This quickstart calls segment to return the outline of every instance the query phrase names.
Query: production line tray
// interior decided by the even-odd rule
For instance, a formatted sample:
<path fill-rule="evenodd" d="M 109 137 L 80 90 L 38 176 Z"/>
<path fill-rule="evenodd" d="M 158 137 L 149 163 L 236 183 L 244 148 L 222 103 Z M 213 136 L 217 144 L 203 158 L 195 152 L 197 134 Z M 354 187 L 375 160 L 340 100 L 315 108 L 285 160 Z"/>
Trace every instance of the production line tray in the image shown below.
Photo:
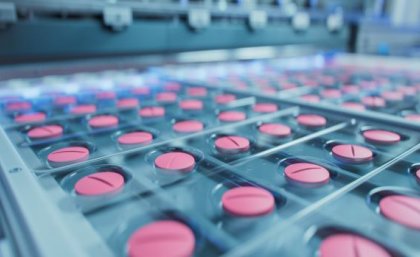
<path fill-rule="evenodd" d="M 10 222 L 25 231 L 20 248 L 34 256 L 126 256 L 132 257 L 243 256 L 370 256 L 419 256 L 420 231 L 420 153 L 418 116 L 420 81 L 418 73 L 411 71 L 374 70 L 324 63 L 305 69 L 289 69 L 279 66 L 281 59 L 254 62 L 204 65 L 153 69 L 147 72 L 124 70 L 46 77 L 4 82 L 1 99 L 1 140 L 3 147 L 1 162 L 4 201 L 10 201 L 18 214 Z"/>

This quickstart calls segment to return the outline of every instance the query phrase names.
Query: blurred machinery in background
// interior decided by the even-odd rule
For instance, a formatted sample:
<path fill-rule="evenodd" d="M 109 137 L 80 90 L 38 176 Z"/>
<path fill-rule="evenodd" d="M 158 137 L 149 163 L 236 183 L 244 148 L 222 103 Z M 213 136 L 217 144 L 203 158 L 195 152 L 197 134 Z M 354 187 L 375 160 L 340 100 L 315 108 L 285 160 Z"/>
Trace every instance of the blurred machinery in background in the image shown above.
<path fill-rule="evenodd" d="M 25 0 L 7 1 L 1 0 L 0 5 L 0 59 L 2 63 L 70 58 L 82 58 L 98 56 L 162 53 L 208 49 L 219 49 L 243 47 L 300 44 L 315 46 L 321 49 L 350 50 L 366 53 L 400 54 L 411 55 L 406 46 L 414 47 L 418 42 L 418 25 L 419 1 L 387 1 L 383 0 L 369 1 L 351 1 L 337 0 L 333 1 L 297 0 L 257 1 L 247 0 L 239 1 L 211 0 L 197 1 L 122 1 L 80 0 L 71 1 L 59 0 Z M 396 39 L 386 36 L 390 26 L 402 36 Z M 409 15 L 401 15 L 409 11 Z"/>

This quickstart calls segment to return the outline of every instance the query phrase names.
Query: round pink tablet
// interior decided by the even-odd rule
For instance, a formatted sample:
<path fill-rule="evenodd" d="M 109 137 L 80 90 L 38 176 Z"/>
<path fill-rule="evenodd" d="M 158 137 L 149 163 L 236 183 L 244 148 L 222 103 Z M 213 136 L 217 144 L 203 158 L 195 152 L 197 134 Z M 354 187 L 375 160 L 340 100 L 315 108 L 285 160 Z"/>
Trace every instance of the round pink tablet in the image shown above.
<path fill-rule="evenodd" d="M 308 102 L 312 103 L 316 103 L 320 102 L 320 97 L 318 95 L 310 94 L 306 94 L 308 95 L 304 95 L 299 98 L 301 99 Z"/>
<path fill-rule="evenodd" d="M 359 145 L 347 144 L 340 144 L 342 145 L 337 145 L 332 148 L 332 152 L 333 156 L 341 160 L 342 160 L 355 163 L 360 163 L 372 160 L 373 158 L 373 154 L 371 150 L 365 147 Z"/>
<path fill-rule="evenodd" d="M 366 109 L 364 105 L 360 103 L 356 102 L 346 102 L 341 105 L 346 108 L 355 110 L 360 111 L 362 111 Z"/>
<path fill-rule="evenodd" d="M 268 191 L 264 189 L 255 187 L 247 186 L 241 186 L 229 190 L 223 194 L 222 199 L 222 205 L 225 211 L 232 215 L 236 216 L 249 217 L 261 216 L 269 213 L 273 211 L 275 207 L 275 200 L 272 194 Z"/>
<path fill-rule="evenodd" d="M 369 97 L 365 97 L 362 99 L 362 103 L 366 106 L 370 107 L 375 108 L 385 107 L 385 99 L 381 98 L 382 97 L 372 96 L 367 96 Z"/>
<path fill-rule="evenodd" d="M 321 166 L 314 164 L 301 162 L 303 163 L 295 163 L 287 166 L 284 171 L 286 177 L 292 181 L 301 183 L 316 184 L 322 184 L 328 182 L 330 178 L 330 174 L 327 169 Z"/>
<path fill-rule="evenodd" d="M 404 95 L 411 96 L 415 96 L 417 92 L 417 89 L 415 87 L 406 86 L 398 88 L 398 91 L 404 94 Z"/>
<path fill-rule="evenodd" d="M 132 91 L 133 94 L 138 96 L 142 96 L 149 95 L 150 93 L 150 88 L 144 87 L 137 87 L 139 88 L 134 88 Z"/>
<path fill-rule="evenodd" d="M 115 92 L 111 91 L 105 91 L 97 93 L 96 98 L 100 100 L 111 100 L 116 98 L 116 96 Z"/>
<path fill-rule="evenodd" d="M 129 257 L 192 257 L 194 253 L 195 243 L 195 239 L 194 234 L 191 229 L 182 223 L 175 221 L 165 220 L 151 223 L 136 230 L 129 238 L 127 248 Z"/>
<path fill-rule="evenodd" d="M 180 133 L 191 133 L 201 131 L 204 129 L 204 125 L 202 122 L 195 120 L 184 120 L 186 121 L 182 121 L 176 122 L 173 126 L 173 130 Z"/>
<path fill-rule="evenodd" d="M 404 117 L 404 118 L 409 121 L 416 122 L 420 122 L 420 114 L 409 114 Z"/>
<path fill-rule="evenodd" d="M 246 119 L 246 114 L 242 112 L 238 111 L 225 111 L 219 113 L 218 118 L 220 121 L 227 122 L 234 122 L 241 121 Z"/>
<path fill-rule="evenodd" d="M 226 104 L 236 100 L 236 96 L 232 94 L 223 94 L 216 96 L 216 98 L 215 99 L 216 103 L 221 104 Z"/>
<path fill-rule="evenodd" d="M 381 94 L 381 95 L 385 100 L 392 101 L 399 101 L 403 100 L 404 96 L 405 95 L 401 92 L 395 91 L 386 91 Z"/>
<path fill-rule="evenodd" d="M 419 179 L 420 181 L 420 170 L 419 168 L 416 172 L 416 176 L 418 180 Z"/>
<path fill-rule="evenodd" d="M 64 165 L 87 160 L 89 157 L 89 151 L 90 150 L 85 147 L 75 146 L 72 146 L 68 147 L 64 147 L 60 149 L 54 151 L 50 153 L 47 157 L 48 161 L 52 164 L 59 164 Z"/>
<path fill-rule="evenodd" d="M 170 91 L 179 91 L 181 89 L 181 85 L 179 83 L 175 82 L 168 82 L 164 87 L 165 90 Z"/>
<path fill-rule="evenodd" d="M 194 169 L 195 165 L 195 161 L 194 157 L 190 154 L 182 152 L 169 152 L 163 154 L 159 156 L 155 159 L 155 166 L 160 169 L 174 171 L 179 171 L 187 173 L 192 171 Z"/>
<path fill-rule="evenodd" d="M 407 196 L 401 195 L 390 195 L 392 196 L 387 196 L 382 199 L 379 204 L 381 214 L 393 221 L 408 227 L 415 229 L 420 229 L 420 198 L 416 197 Z"/>
<path fill-rule="evenodd" d="M 325 239 L 322 242 L 319 249 L 319 257 L 392 257 L 383 247 L 372 241 L 363 237 L 356 235 L 348 233 L 343 233 L 341 234 L 336 234 L 329 236 Z"/>
<path fill-rule="evenodd" d="M 312 114 L 299 114 L 296 119 L 298 123 L 299 124 L 303 126 L 316 128 L 317 127 L 321 127 L 325 126 L 327 122 L 326 118 L 320 115 Z"/>
<path fill-rule="evenodd" d="M 291 135 L 292 131 L 290 127 L 282 124 L 276 123 L 265 123 L 258 127 L 260 133 L 271 136 L 278 137 L 286 137 Z"/>
<path fill-rule="evenodd" d="M 114 127 L 118 125 L 119 121 L 117 117 L 112 115 L 99 115 L 90 119 L 89 122 L 88 121 L 90 127 L 95 128 L 105 128 Z"/>
<path fill-rule="evenodd" d="M 153 136 L 151 133 L 143 131 L 135 131 L 137 132 L 132 132 L 126 133 L 118 137 L 118 141 L 120 144 L 127 145 L 146 144 L 148 144 L 152 142 L 153 140 Z"/>
<path fill-rule="evenodd" d="M 254 105 L 253 110 L 255 112 L 263 113 L 267 113 L 276 112 L 278 109 L 277 105 L 272 103 L 258 103 Z"/>
<path fill-rule="evenodd" d="M 28 137 L 32 139 L 45 139 L 58 137 L 62 135 L 63 133 L 63 129 L 61 126 L 57 125 L 44 125 L 46 126 L 35 127 L 28 131 Z"/>
<path fill-rule="evenodd" d="M 23 101 L 19 101 L 17 102 L 11 102 L 6 105 L 6 109 L 9 111 L 19 111 L 28 110 L 32 108 L 32 104 L 29 102 Z"/>
<path fill-rule="evenodd" d="M 134 98 L 124 98 L 126 99 L 122 99 L 117 102 L 117 107 L 120 108 L 135 108 L 139 106 L 139 102 L 138 99 Z"/>
<path fill-rule="evenodd" d="M 285 82 L 283 83 L 281 83 L 281 88 L 284 89 L 290 89 L 297 88 L 297 85 L 295 83 Z"/>
<path fill-rule="evenodd" d="M 96 111 L 96 106 L 94 105 L 78 105 L 80 106 L 76 106 L 71 109 L 71 113 L 74 114 L 86 114 L 95 113 Z"/>
<path fill-rule="evenodd" d="M 215 141 L 215 146 L 218 151 L 224 153 L 236 153 L 248 151 L 250 147 L 250 143 L 248 139 L 243 137 L 237 136 L 224 136 L 217 138 Z"/>
<path fill-rule="evenodd" d="M 341 93 L 340 90 L 336 89 L 326 89 L 321 92 L 321 94 L 324 98 L 335 99 L 336 99 L 341 97 Z"/>
<path fill-rule="evenodd" d="M 38 112 L 34 113 L 29 113 L 20 115 L 15 118 L 15 122 L 20 123 L 25 123 L 40 122 L 44 121 L 46 118 L 46 114 L 41 112 Z"/>
<path fill-rule="evenodd" d="M 360 92 L 360 90 L 358 86 L 356 85 L 347 85 L 342 87 L 342 91 L 347 94 L 356 94 Z"/>
<path fill-rule="evenodd" d="M 120 174 L 116 172 L 110 171 L 103 171 L 95 173 L 86 176 L 77 181 L 74 188 L 77 194 L 89 196 L 96 196 L 110 193 L 115 192 L 121 189 L 124 185 L 124 177 Z"/>
<path fill-rule="evenodd" d="M 76 97 L 72 96 L 60 96 L 56 97 L 56 98 L 54 102 L 55 104 L 60 106 L 65 105 L 75 104 L 77 100 Z"/>
<path fill-rule="evenodd" d="M 203 87 L 191 87 L 193 88 L 188 88 L 187 90 L 187 94 L 191 96 L 202 97 L 207 95 L 207 89 Z"/>
<path fill-rule="evenodd" d="M 397 133 L 385 130 L 375 129 L 371 129 L 373 130 L 367 130 L 363 132 L 363 137 L 368 141 L 373 143 L 382 144 L 394 144 L 400 142 L 401 138 L 401 136 Z"/>
<path fill-rule="evenodd" d="M 152 106 L 150 107 L 145 107 L 140 110 L 139 111 L 139 115 L 142 117 L 148 118 L 152 118 L 161 117 L 165 115 L 165 109 L 162 107 L 156 106 Z"/>
<path fill-rule="evenodd" d="M 203 102 L 199 100 L 190 99 L 188 100 L 184 100 L 179 103 L 180 108 L 184 110 L 202 110 L 203 108 Z"/>
<path fill-rule="evenodd" d="M 174 102 L 176 101 L 177 97 L 176 93 L 170 92 L 161 92 L 156 95 L 156 100 L 160 102 Z"/>

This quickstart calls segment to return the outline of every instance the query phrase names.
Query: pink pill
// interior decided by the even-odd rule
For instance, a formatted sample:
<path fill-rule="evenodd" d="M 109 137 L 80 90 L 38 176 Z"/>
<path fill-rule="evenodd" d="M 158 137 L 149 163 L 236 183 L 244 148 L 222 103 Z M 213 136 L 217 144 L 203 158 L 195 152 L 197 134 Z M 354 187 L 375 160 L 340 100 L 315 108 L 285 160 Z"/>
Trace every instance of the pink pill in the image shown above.
<path fill-rule="evenodd" d="M 203 97 L 207 95 L 207 89 L 203 87 L 192 87 L 187 89 L 187 94 L 191 96 L 199 97 Z"/>
<path fill-rule="evenodd" d="M 184 120 L 186 121 L 182 121 L 176 122 L 173 126 L 173 130 L 180 133 L 191 133 L 201 131 L 204 129 L 204 125 L 202 122 L 195 120 Z"/>
<path fill-rule="evenodd" d="M 320 115 L 312 114 L 299 114 L 296 119 L 299 125 L 315 128 L 317 127 L 321 127 L 325 126 L 327 122 L 326 118 Z"/>
<path fill-rule="evenodd" d="M 155 160 L 155 166 L 160 169 L 172 171 L 180 171 L 186 173 L 190 172 L 194 169 L 195 165 L 195 161 L 194 157 L 190 154 L 182 152 L 169 152 L 158 156 Z"/>
<path fill-rule="evenodd" d="M 135 108 L 139 106 L 139 102 L 138 99 L 134 98 L 124 98 L 126 99 L 122 99 L 117 102 L 117 107 L 120 108 Z"/>
<path fill-rule="evenodd" d="M 217 102 L 215 103 L 222 104 L 227 104 L 231 102 L 236 100 L 236 96 L 232 94 L 223 94 L 216 96 L 215 100 Z"/>
<path fill-rule="evenodd" d="M 304 95 L 299 98 L 301 99 L 308 102 L 312 103 L 316 103 L 320 102 L 320 97 L 318 95 L 310 94 L 306 94 L 308 95 Z"/>
<path fill-rule="evenodd" d="M 29 102 L 23 101 L 19 101 L 17 102 L 11 102 L 6 105 L 6 109 L 9 111 L 21 111 L 28 110 L 32 108 L 32 104 Z"/>
<path fill-rule="evenodd" d="M 35 127 L 28 131 L 28 137 L 32 139 L 45 139 L 59 137 L 63 134 L 63 129 L 61 126 L 57 125 L 47 125 L 45 126 Z"/>
<path fill-rule="evenodd" d="M 321 92 L 321 95 L 325 98 L 332 99 L 336 99 L 341 97 L 341 93 L 340 90 L 336 89 L 326 89 Z"/>
<path fill-rule="evenodd" d="M 156 100 L 160 102 L 175 102 L 177 98 L 177 97 L 176 93 L 170 92 L 163 92 L 156 95 Z"/>
<path fill-rule="evenodd" d="M 140 116 L 146 118 L 154 118 L 161 117 L 165 115 L 165 109 L 162 107 L 156 106 L 153 106 L 149 107 L 145 107 L 140 110 L 139 113 Z"/>
<path fill-rule="evenodd" d="M 112 115 L 99 115 L 90 119 L 89 122 L 88 121 L 90 127 L 95 128 L 105 128 L 114 127 L 118 125 L 119 121 L 117 117 Z"/>
<path fill-rule="evenodd" d="M 215 141 L 215 146 L 218 151 L 224 153 L 233 153 L 246 152 L 250 147 L 250 143 L 248 139 L 243 137 L 237 136 L 224 136 L 217 138 Z"/>
<path fill-rule="evenodd" d="M 347 85 L 342 87 L 342 91 L 347 94 L 356 94 L 360 92 L 360 90 L 358 86 L 354 85 Z"/>
<path fill-rule="evenodd" d="M 37 113 L 32 113 L 24 114 L 20 115 L 15 118 L 15 122 L 20 123 L 25 123 L 40 122 L 44 121 L 46 118 L 46 114 L 41 112 L 35 112 Z"/>
<path fill-rule="evenodd" d="M 222 205 L 225 211 L 232 215 L 236 216 L 247 217 L 252 217 L 261 216 L 269 213 L 273 211 L 275 207 L 275 200 L 272 194 L 268 191 L 264 189 L 255 187 L 247 186 L 241 186 L 229 190 L 224 193 L 222 197 Z"/>
<path fill-rule="evenodd" d="M 56 96 L 55 102 L 54 100 L 55 105 L 60 105 L 58 106 L 66 105 L 75 104 L 77 100 L 76 97 L 72 96 L 58 96 L 57 98 Z"/>
<path fill-rule="evenodd" d="M 285 82 L 283 83 L 281 83 L 281 88 L 284 89 L 292 89 L 297 88 L 297 85 L 295 83 Z"/>
<path fill-rule="evenodd" d="M 99 100 L 111 100 L 116 98 L 116 96 L 115 92 L 111 91 L 102 91 L 104 92 L 100 92 L 96 94 L 96 98 Z"/>
<path fill-rule="evenodd" d="M 116 172 L 110 171 L 102 171 L 92 174 L 88 175 L 78 180 L 74 187 L 77 194 L 89 196 L 95 196 L 112 193 L 117 191 L 121 189 L 124 185 L 124 177 L 120 174 Z"/>
<path fill-rule="evenodd" d="M 404 99 L 404 94 L 402 92 L 394 91 L 386 91 L 381 94 L 382 98 L 383 98 L 388 101 L 400 101 Z"/>
<path fill-rule="evenodd" d="M 120 144 L 127 145 L 146 144 L 148 144 L 152 142 L 153 140 L 153 136 L 151 133 L 143 131 L 139 131 L 135 132 L 132 132 L 126 133 L 118 137 L 118 141 Z"/>
<path fill-rule="evenodd" d="M 328 182 L 330 178 L 330 174 L 327 169 L 321 166 L 314 164 L 301 162 L 303 163 L 298 163 L 292 164 L 287 166 L 284 171 L 285 175 L 289 180 L 301 183 L 314 184 L 322 184 Z"/>
<path fill-rule="evenodd" d="M 253 110 L 254 112 L 263 113 L 269 113 L 276 112 L 278 109 L 277 105 L 272 103 L 258 103 L 254 105 Z"/>
<path fill-rule="evenodd" d="M 401 136 L 397 133 L 385 130 L 375 129 L 371 129 L 373 130 L 368 130 L 364 131 L 362 135 L 367 141 L 378 144 L 394 144 L 400 142 L 401 138 Z"/>
<path fill-rule="evenodd" d="M 264 124 L 263 124 L 258 128 L 260 132 L 261 133 L 269 136 L 280 137 L 286 137 L 290 136 L 292 132 L 291 128 L 285 125 L 276 123 L 266 123 Z"/>
<path fill-rule="evenodd" d="M 375 90 L 378 86 L 379 85 L 375 82 L 371 81 L 361 81 L 359 84 L 361 85 L 359 86 L 366 90 Z"/>
<path fill-rule="evenodd" d="M 356 102 L 346 102 L 341 105 L 346 108 L 355 110 L 360 111 L 362 111 L 366 109 L 364 105 L 360 103 Z"/>
<path fill-rule="evenodd" d="M 218 118 L 220 121 L 227 122 L 234 122 L 241 121 L 246 119 L 246 114 L 242 112 L 238 111 L 225 111 L 219 113 Z"/>
<path fill-rule="evenodd" d="M 409 114 L 404 117 L 404 118 L 409 121 L 416 122 L 420 122 L 420 114 Z"/>
<path fill-rule="evenodd" d="M 347 144 L 343 144 L 341 145 L 337 145 L 332 148 L 332 150 L 333 156 L 340 160 L 342 160 L 354 163 L 360 163 L 369 161 L 373 159 L 373 154 L 371 150 L 365 147 L 358 145 Z"/>
<path fill-rule="evenodd" d="M 393 221 L 408 227 L 415 229 L 420 229 L 420 198 L 401 195 L 392 195 L 383 198 L 379 204 L 381 214 Z"/>
<path fill-rule="evenodd" d="M 74 114 L 88 114 L 95 113 L 96 111 L 96 106 L 94 105 L 78 105 L 80 106 L 76 106 L 71 109 L 71 113 Z"/>
<path fill-rule="evenodd" d="M 129 257 L 192 257 L 194 253 L 195 243 L 195 239 L 194 234 L 191 229 L 182 223 L 175 221 L 165 220 L 151 223 L 136 230 L 129 238 L 127 248 Z"/>
<path fill-rule="evenodd" d="M 138 88 L 134 88 L 132 91 L 133 94 L 139 96 L 145 96 L 150 94 L 150 88 L 144 87 L 140 87 Z"/>
<path fill-rule="evenodd" d="M 417 89 L 415 87 L 405 86 L 406 87 L 402 87 L 398 88 L 398 91 L 404 94 L 404 95 L 411 96 L 415 96 L 417 92 Z"/>
<path fill-rule="evenodd" d="M 181 85 L 179 83 L 175 82 L 168 82 L 163 88 L 168 91 L 179 91 L 181 89 Z"/>
<path fill-rule="evenodd" d="M 64 165 L 73 163 L 80 162 L 87 160 L 89 157 L 89 149 L 88 149 L 84 147 L 75 146 L 71 146 L 69 147 L 64 147 L 60 149 L 54 151 L 50 153 L 47 157 L 48 161 L 53 165 L 57 164 L 60 165 Z"/>
<path fill-rule="evenodd" d="M 419 179 L 420 181 L 420 170 L 419 168 L 416 172 L 416 176 L 418 180 Z"/>
<path fill-rule="evenodd" d="M 338 234 L 332 235 L 323 240 L 320 246 L 319 251 L 319 257 L 392 257 L 383 247 L 372 241 L 363 237 L 357 235 L 346 233 Z"/>
<path fill-rule="evenodd" d="M 179 103 L 180 108 L 184 110 L 202 110 L 203 108 L 203 102 L 199 100 L 195 100 L 192 99 L 188 100 L 184 100 Z"/>
<path fill-rule="evenodd" d="M 381 98 L 382 97 L 372 96 L 367 96 L 369 97 L 364 97 L 362 100 L 362 102 L 365 106 L 373 108 L 378 108 L 385 107 L 385 99 Z"/>

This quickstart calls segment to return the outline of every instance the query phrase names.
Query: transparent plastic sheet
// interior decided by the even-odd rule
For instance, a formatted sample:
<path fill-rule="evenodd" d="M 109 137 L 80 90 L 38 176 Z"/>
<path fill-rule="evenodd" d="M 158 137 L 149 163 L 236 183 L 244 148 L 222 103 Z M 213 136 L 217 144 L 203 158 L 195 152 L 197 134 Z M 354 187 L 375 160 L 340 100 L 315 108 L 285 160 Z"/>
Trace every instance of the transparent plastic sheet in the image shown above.
<path fill-rule="evenodd" d="M 270 79 L 257 77 L 251 72 L 223 78 L 225 87 L 221 87 L 209 77 L 205 85 L 190 81 L 183 82 L 153 75 L 126 72 L 88 74 L 89 76 L 72 75 L 60 77 L 53 80 L 44 78 L 26 82 L 40 92 L 34 96 L 8 96 L 3 92 L 2 105 L 2 124 L 24 160 L 37 176 L 42 186 L 63 213 L 75 212 L 91 225 L 115 256 L 127 256 L 127 242 L 136 230 L 156 221 L 175 220 L 187 226 L 193 231 L 195 239 L 194 256 L 317 256 L 320 243 L 331 234 L 345 232 L 356 234 L 381 244 L 392 256 L 415 256 L 420 252 L 415 242 L 419 237 L 418 230 L 402 226 L 384 217 L 377 209 L 378 201 L 383 197 L 394 193 L 418 196 L 418 169 L 419 131 L 394 123 L 338 113 L 331 106 L 328 110 L 314 108 L 282 100 L 285 94 L 298 99 L 305 94 L 317 94 L 320 98 L 337 95 L 335 91 L 323 92 L 328 89 L 342 87 L 342 72 L 352 70 L 327 68 L 315 70 L 307 79 L 302 77 L 306 71 L 286 73 L 276 70 L 275 63 L 268 62 L 256 68 L 259 73 L 265 72 Z M 244 186 L 263 189 L 274 197 L 274 207 L 268 214 L 252 217 L 241 217 L 229 214 L 222 204 L 223 195 L 229 190 Z M 81 179 L 101 172 L 113 172 L 119 174 L 124 182 L 123 186 L 109 193 L 96 195 L 82 195 L 75 186 Z M 328 180 L 311 184 L 300 183 L 286 176 L 286 167 L 303 162 L 320 166 L 327 170 Z M 54 151 L 70 147 L 86 147 L 90 155 L 84 160 L 52 164 L 50 156 Z M 364 147 L 372 153 L 371 159 L 351 161 L 339 158 L 333 150 L 335 146 L 347 144 Z M 159 167 L 158 157 L 172 152 L 183 153 L 190 157 L 191 165 L 175 171 Z M 386 130 L 399 134 L 398 142 L 383 144 L 366 139 L 363 133 L 370 130 Z M 29 131 L 43 125 L 58 125 L 64 130 L 60 136 L 37 139 L 29 137 Z M 408 73 L 402 78 L 391 78 L 386 85 L 374 90 L 397 89 L 402 82 L 407 87 L 414 87 L 419 80 Z M 153 139 L 141 144 L 123 144 L 118 140 L 121 136 L 133 132 L 147 132 Z M 416 96 L 408 95 L 407 101 L 386 106 L 386 113 L 398 115 L 409 106 L 418 105 L 418 92 Z M 46 121 L 19 124 L 13 120 L 21 114 L 34 111 L 46 113 Z M 118 118 L 118 125 L 93 129 L 90 120 L 101 115 L 112 115 Z M 192 133 L 175 131 L 174 126 L 178 121 L 201 121 L 202 129 Z M 285 124 L 291 131 L 281 136 L 269 135 L 261 129 L 262 124 Z M 37 85 L 60 85 L 70 83 L 90 85 L 86 88 L 80 86 L 65 92 L 51 92 L 43 94 L 47 87 Z M 253 94 L 248 87 L 260 89 L 260 85 L 269 92 L 274 85 L 280 99 Z M 96 113 L 72 114 L 74 106 L 93 103 L 97 108 Z M 303 124 L 298 117 L 308 114 L 322 116 L 326 123 Z M 192 99 L 202 101 L 202 108 L 190 110 L 181 107 L 181 101 Z M 131 108 L 118 108 L 118 100 L 134 97 L 140 104 Z M 141 115 L 141 109 L 158 106 L 165 109 L 164 115 Z M 229 144 L 216 144 L 217 139 L 239 137 L 249 144 L 242 146 L 236 141 Z M 242 113 L 239 120 L 225 121 L 219 117 L 224 112 Z M 76 96 L 76 102 L 57 106 L 56 99 L 63 96 Z M 257 104 L 271 104 L 272 110 L 258 111 Z M 305 85 L 309 78 L 320 82 L 316 85 Z M 340 104 L 348 98 L 329 101 Z M 156 109 L 145 113 L 156 114 Z M 60 197 L 52 196 L 59 191 Z M 351 83 L 360 83 L 356 78 Z"/>

